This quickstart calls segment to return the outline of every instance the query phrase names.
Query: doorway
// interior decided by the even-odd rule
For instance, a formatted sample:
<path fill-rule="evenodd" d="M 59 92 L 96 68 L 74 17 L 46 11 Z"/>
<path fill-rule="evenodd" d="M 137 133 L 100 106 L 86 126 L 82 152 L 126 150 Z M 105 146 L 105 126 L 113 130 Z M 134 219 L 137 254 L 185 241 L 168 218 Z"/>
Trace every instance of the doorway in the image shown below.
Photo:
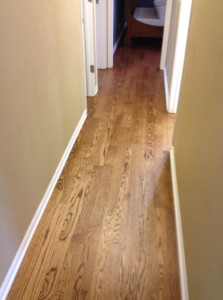
<path fill-rule="evenodd" d="M 113 38 L 114 16 L 114 0 L 102 0 L 98 1 L 94 0 L 81 0 L 83 3 L 83 10 L 85 45 L 85 55 L 87 95 L 90 96 L 96 96 L 98 89 L 98 82 L 97 69 L 113 68 Z M 192 0 L 167 0 L 166 16 L 165 21 L 163 41 L 160 65 L 161 70 L 164 70 L 164 79 L 166 99 L 166 108 L 169 113 L 176 113 L 177 109 L 180 87 L 182 75 L 184 60 L 189 24 Z"/>
<path fill-rule="evenodd" d="M 98 91 L 98 76 L 97 72 L 98 68 L 102 69 L 111 68 L 113 67 L 113 8 L 114 0 L 103 0 L 99 1 L 93 0 L 81 0 L 82 8 L 83 39 L 84 57 L 85 72 L 86 82 L 86 95 L 90 97 L 95 96 Z"/>

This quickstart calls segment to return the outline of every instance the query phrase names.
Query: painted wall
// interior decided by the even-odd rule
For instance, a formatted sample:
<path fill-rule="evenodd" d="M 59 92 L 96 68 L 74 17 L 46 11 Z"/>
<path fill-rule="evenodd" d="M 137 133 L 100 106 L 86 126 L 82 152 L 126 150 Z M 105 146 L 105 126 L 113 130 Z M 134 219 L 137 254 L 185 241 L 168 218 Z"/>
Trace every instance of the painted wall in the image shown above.
<path fill-rule="evenodd" d="M 52 177 L 75 128 L 86 106 L 85 99 L 81 31 L 80 1 L 64 0 L 45 1 L 23 0 L 1 0 L 0 5 L 0 91 L 0 167 L 0 286 L 3 281 L 21 242 Z"/>
<path fill-rule="evenodd" d="M 223 2 L 219 0 L 206 1 L 198 0 L 193 2 L 191 20 L 180 97 L 174 140 L 175 153 L 183 232 L 188 278 L 190 300 L 216 300 L 223 299 L 223 177 L 223 86 L 222 82 L 223 76 L 223 42 L 222 37 L 223 20 L 222 16 Z"/>

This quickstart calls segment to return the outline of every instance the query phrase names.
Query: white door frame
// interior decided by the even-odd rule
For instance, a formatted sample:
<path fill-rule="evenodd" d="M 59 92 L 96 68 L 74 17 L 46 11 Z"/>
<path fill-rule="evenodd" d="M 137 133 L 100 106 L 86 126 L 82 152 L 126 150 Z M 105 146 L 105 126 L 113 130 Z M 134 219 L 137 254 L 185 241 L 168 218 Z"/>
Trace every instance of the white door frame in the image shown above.
<path fill-rule="evenodd" d="M 170 0 L 173 1 L 178 1 L 180 6 L 179 9 L 179 18 L 177 32 L 173 64 L 172 78 L 170 79 L 171 85 L 169 89 L 168 95 L 166 95 L 167 99 L 167 109 L 169 113 L 176 113 L 177 111 L 179 95 L 181 83 L 185 55 L 187 39 L 189 27 L 190 18 L 191 10 L 192 0 Z M 167 46 L 163 46 L 164 53 L 162 53 L 163 57 L 162 66 L 163 69 L 163 63 L 166 62 L 166 55 L 168 48 L 168 41 Z"/>
<path fill-rule="evenodd" d="M 170 26 L 171 17 L 172 5 L 172 1 L 174 0 L 167 0 L 167 4 L 166 8 L 165 19 L 164 29 L 162 45 L 161 57 L 160 64 L 160 69 L 163 70 L 165 69 L 166 61 L 167 52 L 169 36 Z"/>
<path fill-rule="evenodd" d="M 112 68 L 113 66 L 113 31 L 114 9 L 114 0 L 99 0 L 99 1 L 96 5 L 96 16 L 97 38 L 97 54 L 98 68 L 101 69 Z"/>
<path fill-rule="evenodd" d="M 176 113 L 177 111 L 181 82 L 183 70 L 185 54 L 188 34 L 190 18 L 191 10 L 192 0 L 181 0 L 180 6 L 179 17 L 178 29 L 177 33 L 175 53 L 174 57 L 172 77 L 169 96 L 168 107 L 168 112 L 172 113 Z"/>
<path fill-rule="evenodd" d="M 84 2 L 82 2 L 82 10 L 84 25 L 83 24 L 84 28 L 83 27 L 84 33 L 83 39 L 84 43 L 83 51 L 85 58 L 85 66 L 86 82 L 86 86 L 87 96 L 94 96 L 97 94 L 98 90 L 98 80 L 97 69 L 96 46 L 96 4 L 95 0 L 90 1 L 86 0 L 80 0 Z"/>
<path fill-rule="evenodd" d="M 87 96 L 87 82 L 86 65 L 86 53 L 85 36 L 85 32 L 84 15 L 84 5 L 83 1 L 85 0 L 80 0 L 81 4 L 81 14 L 82 30 L 82 39 L 83 55 L 83 59 L 84 71 L 85 87 L 85 96 Z"/>
<path fill-rule="evenodd" d="M 108 44 L 108 68 L 112 68 L 113 66 L 113 58 L 114 54 L 113 47 L 113 42 L 114 20 L 114 0 L 107 0 L 107 8 L 108 28 L 107 38 Z"/>
<path fill-rule="evenodd" d="M 100 0 L 96 5 L 96 24 L 97 30 L 96 34 L 97 40 L 97 56 L 98 68 L 101 69 L 106 69 L 107 67 L 108 56 L 107 45 L 107 0 Z"/>

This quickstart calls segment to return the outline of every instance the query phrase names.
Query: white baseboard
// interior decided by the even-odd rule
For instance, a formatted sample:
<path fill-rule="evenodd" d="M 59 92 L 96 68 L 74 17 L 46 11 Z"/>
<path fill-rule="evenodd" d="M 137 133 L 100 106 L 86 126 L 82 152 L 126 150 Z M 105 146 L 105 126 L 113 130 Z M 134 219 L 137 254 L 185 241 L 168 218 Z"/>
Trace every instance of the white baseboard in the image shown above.
<path fill-rule="evenodd" d="M 0 299 L 5 300 L 9 292 L 17 273 L 25 255 L 36 229 L 43 214 L 51 196 L 58 180 L 63 169 L 74 144 L 77 138 L 86 119 L 87 115 L 87 109 L 83 113 L 81 118 L 74 132 L 64 153 L 54 174 L 42 200 L 39 205 L 34 217 L 31 222 L 27 231 L 19 248 L 13 261 L 0 289 Z"/>
<path fill-rule="evenodd" d="M 120 32 L 120 33 L 113 47 L 113 55 L 117 49 L 117 48 L 124 33 L 125 28 L 126 30 L 127 24 L 126 22 L 125 22 L 121 31 Z"/>
<path fill-rule="evenodd" d="M 165 92 L 166 106 L 167 112 L 168 110 L 169 94 L 168 82 L 167 71 L 167 70 L 165 67 L 164 72 L 164 84 Z"/>
<path fill-rule="evenodd" d="M 183 236 L 181 218 L 180 207 L 178 190 L 177 179 L 175 160 L 174 147 L 172 147 L 170 151 L 171 173 L 172 179 L 173 195 L 174 199 L 175 217 L 176 228 L 177 238 L 178 253 L 179 267 L 180 278 L 181 290 L 181 299 L 184 300 L 189 300 L 188 286 L 186 269 L 185 256 L 184 247 Z"/>

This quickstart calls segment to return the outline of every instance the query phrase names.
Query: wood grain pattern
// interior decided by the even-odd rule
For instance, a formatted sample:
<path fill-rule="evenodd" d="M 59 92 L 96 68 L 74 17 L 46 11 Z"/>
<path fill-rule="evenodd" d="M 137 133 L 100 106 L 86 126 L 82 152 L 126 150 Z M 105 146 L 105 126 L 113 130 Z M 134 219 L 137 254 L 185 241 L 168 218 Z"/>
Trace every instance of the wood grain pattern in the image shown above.
<path fill-rule="evenodd" d="M 167 113 L 165 107 L 163 80 L 162 73 L 158 69 L 160 54 L 160 43 L 155 41 L 148 44 L 135 46 L 131 48 L 119 47 L 115 57 L 115 67 L 111 70 L 100 70 L 99 75 L 99 92 L 96 97 L 88 99 L 88 117 L 71 153 L 25 257 L 8 297 L 9 300 L 55 299 L 59 300 L 84 299 L 94 300 L 99 299 L 180 300 L 180 293 L 177 258 L 173 203 L 171 186 L 169 152 L 174 124 L 174 116 Z"/>

